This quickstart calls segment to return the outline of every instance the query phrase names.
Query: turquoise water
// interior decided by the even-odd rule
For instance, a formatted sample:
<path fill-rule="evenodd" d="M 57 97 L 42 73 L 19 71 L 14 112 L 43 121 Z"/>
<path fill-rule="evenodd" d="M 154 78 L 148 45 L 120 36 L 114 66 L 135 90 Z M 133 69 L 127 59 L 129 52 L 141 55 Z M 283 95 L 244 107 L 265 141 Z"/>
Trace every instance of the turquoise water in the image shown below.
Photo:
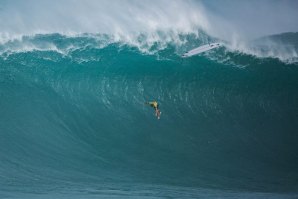
<path fill-rule="evenodd" d="M 187 41 L 184 45 L 178 46 L 171 42 L 162 48 L 158 42 L 145 50 L 124 43 L 110 42 L 107 35 L 87 35 L 68 37 L 57 34 L 50 35 L 36 35 L 5 43 L 0 46 L 0 136 L 0 194 L 1 198 L 95 198 L 99 197 L 160 198 L 218 198 L 222 197 L 237 198 L 290 198 L 297 197 L 298 185 L 298 133 L 298 62 L 285 62 L 276 58 L 260 57 L 229 50 L 224 46 L 213 51 L 186 59 L 180 57 L 183 51 L 205 41 L 188 36 L 183 36 Z M 162 113 L 160 121 L 155 118 L 153 109 L 143 103 L 154 99 L 159 102 Z"/>

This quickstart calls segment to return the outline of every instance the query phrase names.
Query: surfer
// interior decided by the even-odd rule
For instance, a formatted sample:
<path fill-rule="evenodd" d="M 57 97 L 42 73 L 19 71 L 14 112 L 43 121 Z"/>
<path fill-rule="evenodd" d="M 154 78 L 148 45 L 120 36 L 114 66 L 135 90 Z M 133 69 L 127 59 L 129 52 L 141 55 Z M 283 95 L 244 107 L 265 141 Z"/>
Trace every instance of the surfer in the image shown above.
<path fill-rule="evenodd" d="M 159 105 L 157 101 L 152 101 L 154 102 L 145 102 L 145 104 L 147 104 L 154 108 L 155 110 L 155 114 L 158 120 L 159 118 L 160 120 L 160 115 L 161 113 L 159 109 Z"/>

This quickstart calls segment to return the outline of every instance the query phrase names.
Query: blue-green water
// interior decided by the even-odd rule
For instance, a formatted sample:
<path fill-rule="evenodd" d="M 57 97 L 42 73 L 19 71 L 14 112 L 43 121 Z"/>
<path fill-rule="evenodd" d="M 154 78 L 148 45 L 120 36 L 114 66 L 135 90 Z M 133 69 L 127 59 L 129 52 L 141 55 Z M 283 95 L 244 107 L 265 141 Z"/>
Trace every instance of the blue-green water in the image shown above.
<path fill-rule="evenodd" d="M 219 198 L 223 197 L 236 198 L 288 198 L 297 197 L 298 185 L 298 66 L 296 62 L 287 63 L 275 58 L 260 58 L 221 47 L 213 51 L 186 59 L 180 57 L 182 51 L 202 42 L 186 36 L 189 41 L 183 46 L 175 46 L 172 42 L 160 50 L 158 42 L 145 52 L 124 43 L 107 42 L 108 36 L 87 36 L 68 37 L 57 34 L 27 37 L 1 45 L 0 70 L 0 198 L 96 198 L 100 197 L 159 198 Z M 155 118 L 153 109 L 143 103 L 154 99 L 159 102 L 162 113 L 160 121 Z"/>

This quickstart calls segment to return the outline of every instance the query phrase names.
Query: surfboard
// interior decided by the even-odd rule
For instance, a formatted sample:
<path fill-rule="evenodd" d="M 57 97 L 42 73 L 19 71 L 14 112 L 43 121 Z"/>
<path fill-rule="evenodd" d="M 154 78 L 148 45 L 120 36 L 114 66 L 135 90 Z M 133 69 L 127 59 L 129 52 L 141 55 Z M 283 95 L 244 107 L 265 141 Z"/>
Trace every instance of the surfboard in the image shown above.
<path fill-rule="evenodd" d="M 220 46 L 220 43 L 211 43 L 209 44 L 203 45 L 194 49 L 191 50 L 183 54 L 182 57 L 189 57 L 205 52 L 218 47 Z"/>

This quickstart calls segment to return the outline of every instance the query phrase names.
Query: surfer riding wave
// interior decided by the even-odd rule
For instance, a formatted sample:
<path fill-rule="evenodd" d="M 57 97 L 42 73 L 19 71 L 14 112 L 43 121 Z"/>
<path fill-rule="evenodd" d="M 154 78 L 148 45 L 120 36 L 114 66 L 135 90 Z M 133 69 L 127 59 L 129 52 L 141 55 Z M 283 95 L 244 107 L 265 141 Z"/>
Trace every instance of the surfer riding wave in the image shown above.
<path fill-rule="evenodd" d="M 160 119 L 161 110 L 160 112 L 159 108 L 159 105 L 157 101 L 153 101 L 151 102 L 145 102 L 145 104 L 147 104 L 154 108 L 155 110 L 155 116 L 158 118 L 156 119 Z"/>

